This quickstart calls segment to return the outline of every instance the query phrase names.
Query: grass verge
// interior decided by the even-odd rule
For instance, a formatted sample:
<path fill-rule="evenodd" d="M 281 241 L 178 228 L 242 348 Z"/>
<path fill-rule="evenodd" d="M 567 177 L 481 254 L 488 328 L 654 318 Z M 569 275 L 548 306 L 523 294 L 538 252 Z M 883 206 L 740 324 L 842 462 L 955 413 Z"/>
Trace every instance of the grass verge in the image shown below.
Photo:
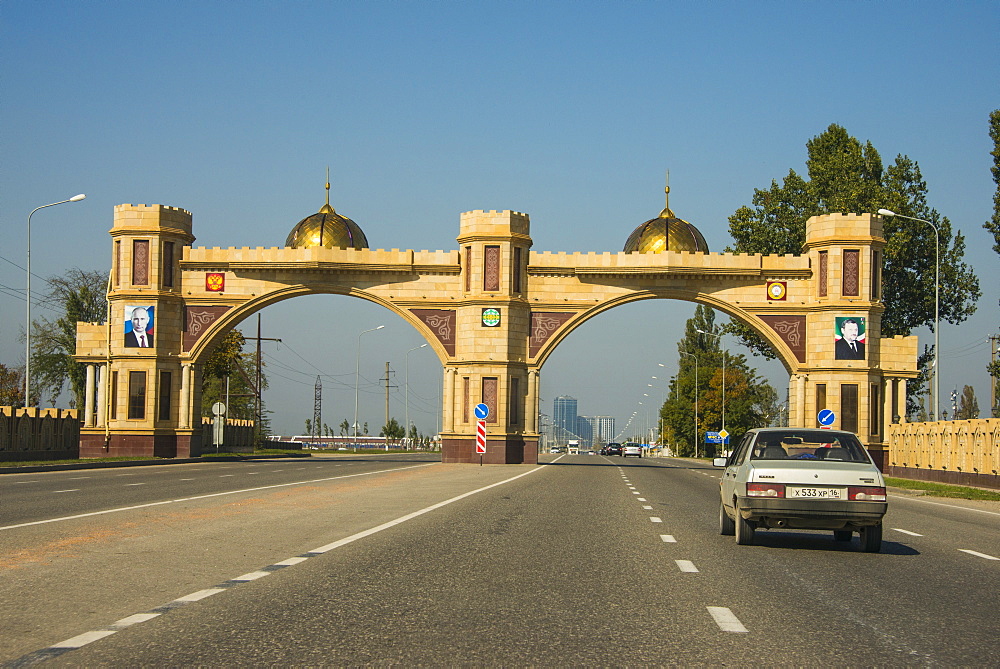
<path fill-rule="evenodd" d="M 932 482 L 890 477 L 885 477 L 886 485 L 911 490 L 919 490 L 929 496 L 994 501 L 1000 501 L 1000 492 L 970 487 Z"/>

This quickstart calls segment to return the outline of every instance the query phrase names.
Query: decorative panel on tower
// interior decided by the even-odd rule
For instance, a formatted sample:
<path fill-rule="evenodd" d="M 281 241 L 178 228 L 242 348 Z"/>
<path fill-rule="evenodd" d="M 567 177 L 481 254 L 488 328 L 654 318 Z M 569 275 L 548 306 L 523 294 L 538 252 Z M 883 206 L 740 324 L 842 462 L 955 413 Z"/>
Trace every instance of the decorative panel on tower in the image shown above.
<path fill-rule="evenodd" d="M 860 250 L 845 250 L 843 258 L 843 271 L 842 296 L 860 296 Z"/>
<path fill-rule="evenodd" d="M 148 285 L 149 281 L 149 240 L 133 240 L 132 269 L 132 285 Z"/>
<path fill-rule="evenodd" d="M 485 254 L 484 261 L 484 291 L 500 291 L 500 246 L 486 246 L 484 250 Z"/>

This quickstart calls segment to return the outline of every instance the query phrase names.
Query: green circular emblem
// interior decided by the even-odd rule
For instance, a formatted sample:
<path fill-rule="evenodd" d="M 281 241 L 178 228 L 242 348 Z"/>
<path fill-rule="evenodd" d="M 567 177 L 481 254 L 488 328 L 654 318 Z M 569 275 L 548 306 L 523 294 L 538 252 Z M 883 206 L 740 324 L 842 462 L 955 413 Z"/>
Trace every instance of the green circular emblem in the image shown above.
<path fill-rule="evenodd" d="M 492 308 L 487 308 L 482 311 L 482 325 L 488 327 L 497 327 L 500 323 L 500 310 Z"/>

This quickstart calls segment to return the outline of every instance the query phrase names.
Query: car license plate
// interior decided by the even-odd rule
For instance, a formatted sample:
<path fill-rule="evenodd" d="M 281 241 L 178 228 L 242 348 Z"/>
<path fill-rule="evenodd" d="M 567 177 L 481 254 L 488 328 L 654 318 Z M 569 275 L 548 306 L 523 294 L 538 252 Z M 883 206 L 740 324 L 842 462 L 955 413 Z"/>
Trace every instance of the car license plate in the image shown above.
<path fill-rule="evenodd" d="M 795 487 L 786 486 L 786 497 L 791 498 L 830 499 L 845 499 L 845 488 Z"/>

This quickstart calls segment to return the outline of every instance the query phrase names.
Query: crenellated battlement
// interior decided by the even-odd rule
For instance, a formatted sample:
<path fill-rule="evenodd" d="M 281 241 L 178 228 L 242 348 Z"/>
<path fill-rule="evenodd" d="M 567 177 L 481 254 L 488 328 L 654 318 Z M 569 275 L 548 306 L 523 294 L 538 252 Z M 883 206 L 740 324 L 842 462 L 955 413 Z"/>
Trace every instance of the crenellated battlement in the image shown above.
<path fill-rule="evenodd" d="M 301 263 L 323 263 L 383 266 L 457 266 L 459 261 L 458 251 L 429 251 L 336 248 L 330 249 L 318 247 L 306 248 L 272 247 L 227 247 L 188 247 L 183 250 L 181 262 L 182 267 L 193 269 L 208 265 L 221 268 L 233 264 L 253 264 L 274 263 L 278 264 Z"/>
<path fill-rule="evenodd" d="M 192 213 L 181 208 L 156 204 L 146 205 L 121 204 L 114 207 L 114 225 L 111 231 L 128 230 L 144 231 L 165 228 L 177 229 L 189 235 L 192 233 Z"/>

